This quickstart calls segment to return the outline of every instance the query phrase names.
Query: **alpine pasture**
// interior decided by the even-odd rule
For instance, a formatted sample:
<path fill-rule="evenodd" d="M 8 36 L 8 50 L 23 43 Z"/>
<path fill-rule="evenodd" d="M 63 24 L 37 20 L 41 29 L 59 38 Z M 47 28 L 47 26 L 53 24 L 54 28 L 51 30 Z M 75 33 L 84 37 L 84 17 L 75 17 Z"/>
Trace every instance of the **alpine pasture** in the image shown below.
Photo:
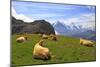
<path fill-rule="evenodd" d="M 54 41 L 49 39 L 45 39 L 44 46 L 45 47 L 47 47 L 50 51 L 51 52 L 53 57 L 49 60 L 44 60 L 34 59 L 32 53 L 34 46 L 41 38 L 38 34 L 23 34 L 19 35 L 17 34 L 13 34 L 11 38 L 11 55 L 12 53 L 11 58 L 12 58 L 11 60 L 12 66 L 30 65 L 45 64 L 49 64 L 62 63 L 77 62 L 91 61 L 95 61 L 96 59 L 96 48 L 95 44 L 97 43 L 93 42 L 94 44 L 94 46 L 92 47 L 88 47 L 80 45 L 80 41 L 79 40 L 81 39 L 72 37 L 57 35 L 57 41 Z M 27 37 L 27 41 L 20 43 L 16 42 L 16 38 L 20 36 L 23 35 Z"/>

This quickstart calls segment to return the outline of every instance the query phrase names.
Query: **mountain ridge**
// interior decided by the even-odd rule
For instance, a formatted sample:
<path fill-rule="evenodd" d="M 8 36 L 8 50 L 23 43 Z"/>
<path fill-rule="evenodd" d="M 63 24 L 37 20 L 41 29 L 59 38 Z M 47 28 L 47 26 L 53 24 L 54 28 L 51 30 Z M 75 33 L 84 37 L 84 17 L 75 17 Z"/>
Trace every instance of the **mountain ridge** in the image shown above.
<path fill-rule="evenodd" d="M 15 33 L 19 33 L 17 34 L 22 33 L 35 33 L 48 34 L 55 34 L 55 32 L 53 26 L 48 22 L 44 20 L 36 20 L 33 22 L 28 23 L 23 21 L 24 20 L 17 19 L 13 17 L 12 18 L 12 34 Z"/>
<path fill-rule="evenodd" d="M 96 37 L 95 32 L 96 34 L 95 27 L 94 29 L 90 28 L 83 28 L 82 25 L 77 25 L 73 23 L 69 25 L 67 25 L 59 21 L 55 22 L 57 23 L 52 24 L 57 33 L 60 33 L 58 35 L 72 36 L 75 37 L 82 37 L 88 39 L 96 40 L 95 37 Z"/>

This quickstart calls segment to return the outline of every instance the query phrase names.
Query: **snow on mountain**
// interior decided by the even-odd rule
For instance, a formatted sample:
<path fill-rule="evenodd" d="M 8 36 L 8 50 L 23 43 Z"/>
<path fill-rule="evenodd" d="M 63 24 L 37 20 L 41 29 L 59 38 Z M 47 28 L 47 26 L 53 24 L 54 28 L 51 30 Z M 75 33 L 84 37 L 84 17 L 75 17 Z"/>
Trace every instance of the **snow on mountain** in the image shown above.
<path fill-rule="evenodd" d="M 67 31 L 67 30 L 66 26 L 62 23 L 58 21 L 57 22 L 53 24 L 53 26 L 57 33 L 58 33 L 62 35 L 66 35 Z"/>
<path fill-rule="evenodd" d="M 95 33 L 96 34 L 95 26 L 91 25 L 93 26 L 86 26 L 85 28 L 85 26 L 81 24 L 82 25 L 78 25 L 74 23 L 72 23 L 68 25 L 65 24 L 59 21 L 56 22 L 52 24 L 54 28 L 57 35 L 63 35 L 68 36 L 79 37 L 80 39 L 80 37 L 92 40 L 97 40 L 95 39 L 96 37 Z"/>
<path fill-rule="evenodd" d="M 16 18 L 16 19 L 20 19 L 26 22 L 32 22 L 34 20 L 28 17 L 23 14 L 17 14 L 17 13 L 13 7 L 12 8 L 12 16 Z"/>
<path fill-rule="evenodd" d="M 57 35 L 61 35 L 56 31 L 55 29 L 55 34 Z"/>
<path fill-rule="evenodd" d="M 73 35 L 84 32 L 89 30 L 94 31 L 95 31 L 95 27 L 91 26 L 88 27 L 87 25 L 85 29 L 85 26 L 81 24 L 82 25 L 80 25 L 73 23 L 72 23 L 68 25 L 67 25 L 62 22 L 58 21 L 52 24 L 57 33 L 59 33 L 61 35 L 66 35 L 70 36 Z"/>
<path fill-rule="evenodd" d="M 77 30 L 82 31 L 79 29 L 82 29 L 82 26 L 81 25 L 77 25 L 74 23 L 72 23 L 69 25 L 72 30 Z M 66 26 L 67 26 L 67 25 L 66 24 Z"/>
<path fill-rule="evenodd" d="M 77 26 L 74 24 L 66 25 L 63 23 L 59 21 L 57 21 L 57 22 L 53 24 L 54 29 L 60 34 L 63 35 L 70 35 L 74 33 L 72 32 L 76 33 L 81 31 L 81 26 Z"/>

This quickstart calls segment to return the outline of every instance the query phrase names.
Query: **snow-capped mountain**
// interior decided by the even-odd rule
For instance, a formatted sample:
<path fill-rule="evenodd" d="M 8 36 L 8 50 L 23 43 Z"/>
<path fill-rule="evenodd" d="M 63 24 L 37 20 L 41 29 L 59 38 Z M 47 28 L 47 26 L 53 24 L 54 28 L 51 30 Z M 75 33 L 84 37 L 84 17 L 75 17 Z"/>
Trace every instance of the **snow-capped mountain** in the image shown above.
<path fill-rule="evenodd" d="M 70 26 L 72 30 L 78 30 L 82 29 L 82 26 L 80 25 L 76 25 L 73 23 L 72 23 L 68 26 Z"/>
<path fill-rule="evenodd" d="M 94 34 L 95 30 L 95 27 L 86 27 L 86 28 L 82 25 L 78 25 L 74 23 L 72 23 L 69 25 L 64 24 L 63 22 L 58 21 L 52 24 L 56 32 L 60 34 L 57 35 L 63 35 L 67 36 L 65 35 L 69 36 L 82 37 L 88 37 L 86 36 L 84 36 L 88 34 L 88 36 L 90 35 L 94 35 L 95 33 Z M 91 32 L 90 33 L 90 31 L 91 31 Z M 82 35 L 79 35 L 80 34 Z"/>
<path fill-rule="evenodd" d="M 58 21 L 57 22 L 52 24 L 57 33 L 61 34 L 62 35 L 66 35 L 67 31 L 68 31 L 65 25 L 62 23 Z"/>
<path fill-rule="evenodd" d="M 70 35 L 80 32 L 84 32 L 82 30 L 82 26 L 81 25 L 77 26 L 75 24 L 65 25 L 64 23 L 57 21 L 57 22 L 52 24 L 54 28 L 56 31 L 57 32 L 61 35 Z"/>

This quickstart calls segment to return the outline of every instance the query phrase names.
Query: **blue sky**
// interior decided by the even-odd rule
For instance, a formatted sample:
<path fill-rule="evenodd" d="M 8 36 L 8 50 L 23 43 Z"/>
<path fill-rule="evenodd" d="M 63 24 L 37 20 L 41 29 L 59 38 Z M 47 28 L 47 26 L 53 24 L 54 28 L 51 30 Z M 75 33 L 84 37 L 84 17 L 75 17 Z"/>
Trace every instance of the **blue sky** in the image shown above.
<path fill-rule="evenodd" d="M 65 23 L 69 22 L 68 23 L 74 22 L 73 23 L 75 22 L 82 23 L 88 22 L 95 23 L 95 6 L 89 6 L 75 5 L 62 4 L 58 4 L 44 3 L 40 3 L 28 2 L 16 1 L 12 1 L 12 7 L 16 12 L 16 13 L 20 15 L 21 14 L 22 14 L 28 17 L 29 18 L 31 18 L 31 20 L 41 20 L 43 19 L 49 21 L 51 23 L 55 23 L 53 22 L 60 21 Z"/>

